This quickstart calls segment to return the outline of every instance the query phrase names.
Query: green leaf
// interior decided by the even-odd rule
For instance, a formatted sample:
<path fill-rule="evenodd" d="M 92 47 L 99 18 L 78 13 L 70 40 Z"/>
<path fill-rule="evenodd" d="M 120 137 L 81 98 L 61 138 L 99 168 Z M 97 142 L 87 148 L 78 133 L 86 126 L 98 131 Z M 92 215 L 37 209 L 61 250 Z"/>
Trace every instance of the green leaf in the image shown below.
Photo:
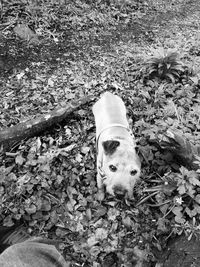
<path fill-rule="evenodd" d="M 189 216 L 191 218 L 195 216 L 196 216 L 197 212 L 195 209 L 192 210 L 187 207 L 186 207 L 185 211 Z"/>
<path fill-rule="evenodd" d="M 172 64 L 168 63 L 166 65 L 167 69 L 170 69 L 171 65 Z"/>
<path fill-rule="evenodd" d="M 25 208 L 25 210 L 28 214 L 32 214 L 36 213 L 37 209 L 35 205 L 33 204 L 29 205 L 31 206 Z"/>
<path fill-rule="evenodd" d="M 162 62 L 161 61 L 158 65 L 158 67 L 159 69 L 164 67 Z"/>
<path fill-rule="evenodd" d="M 175 221 L 180 224 L 184 224 L 185 223 L 185 219 L 183 218 L 181 217 L 183 216 L 175 216 Z"/>
<path fill-rule="evenodd" d="M 180 72 L 184 72 L 184 69 L 179 65 L 175 65 L 177 66 L 173 66 L 172 65 L 171 70 L 175 70 Z"/>
<path fill-rule="evenodd" d="M 186 193 L 186 189 L 184 184 L 178 186 L 178 191 L 180 195 L 182 195 Z"/>
<path fill-rule="evenodd" d="M 175 206 L 172 210 L 172 211 L 175 215 L 175 220 L 176 222 L 181 224 L 185 222 L 185 218 L 184 220 L 182 210 L 183 208 L 180 206 L 176 207 Z"/>
<path fill-rule="evenodd" d="M 172 81 L 170 82 L 175 83 L 175 80 L 173 75 L 168 73 L 167 72 L 166 77 L 167 77 Z"/>
<path fill-rule="evenodd" d="M 23 155 L 17 155 L 15 159 L 16 164 L 23 165 L 23 164 L 25 161 L 25 159 L 21 156 Z"/>
<path fill-rule="evenodd" d="M 148 72 L 149 75 L 157 71 L 155 70 L 153 70 L 153 69 Z"/>
<path fill-rule="evenodd" d="M 200 204 L 200 194 L 197 194 L 195 198 L 195 201 Z"/>
<path fill-rule="evenodd" d="M 199 78 L 197 77 L 190 77 L 190 79 L 196 86 L 198 84 L 199 80 Z"/>
<path fill-rule="evenodd" d="M 170 72 L 173 76 L 180 77 L 179 73 L 176 71 L 175 70 L 171 70 Z"/>
<path fill-rule="evenodd" d="M 200 186 L 200 182 L 198 178 L 197 180 L 197 178 L 193 176 L 194 177 L 190 177 L 189 180 L 191 184 L 195 185 Z"/>
<path fill-rule="evenodd" d="M 183 206 L 177 206 L 173 208 L 172 211 L 176 216 L 182 216 L 182 212 L 181 212 L 183 208 L 181 207 Z"/>

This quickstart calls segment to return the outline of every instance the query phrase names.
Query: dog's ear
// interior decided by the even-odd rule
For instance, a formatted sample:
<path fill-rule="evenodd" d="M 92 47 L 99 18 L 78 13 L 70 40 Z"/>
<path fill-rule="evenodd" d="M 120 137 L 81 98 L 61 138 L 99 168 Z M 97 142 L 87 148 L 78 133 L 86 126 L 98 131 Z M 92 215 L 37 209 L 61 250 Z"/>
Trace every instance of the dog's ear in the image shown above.
<path fill-rule="evenodd" d="M 107 140 L 109 141 L 104 141 L 102 144 L 103 147 L 106 155 L 112 155 L 116 150 L 116 149 L 120 144 L 120 142 L 115 140 Z"/>

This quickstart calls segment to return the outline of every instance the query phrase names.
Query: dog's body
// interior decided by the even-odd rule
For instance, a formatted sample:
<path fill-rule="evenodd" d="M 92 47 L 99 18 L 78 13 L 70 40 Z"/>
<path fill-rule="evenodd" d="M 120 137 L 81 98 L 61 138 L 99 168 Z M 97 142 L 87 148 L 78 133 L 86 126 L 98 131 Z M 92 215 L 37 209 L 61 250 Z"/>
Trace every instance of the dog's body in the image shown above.
<path fill-rule="evenodd" d="M 136 153 L 134 138 L 130 131 L 126 115 L 126 108 L 121 98 L 106 91 L 93 107 L 93 113 L 95 117 L 96 129 L 96 137 L 98 154 L 97 159 L 97 183 L 100 190 L 105 186 L 108 193 L 115 195 L 124 195 L 128 194 L 129 197 L 132 197 L 134 185 L 140 175 L 140 160 Z"/>

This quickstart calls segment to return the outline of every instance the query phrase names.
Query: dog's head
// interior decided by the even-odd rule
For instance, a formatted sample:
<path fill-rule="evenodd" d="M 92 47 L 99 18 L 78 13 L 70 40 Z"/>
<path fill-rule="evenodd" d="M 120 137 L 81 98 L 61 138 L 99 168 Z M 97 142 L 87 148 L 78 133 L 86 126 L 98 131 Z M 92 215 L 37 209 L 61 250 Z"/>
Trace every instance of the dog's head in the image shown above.
<path fill-rule="evenodd" d="M 134 144 L 130 144 L 124 140 L 109 140 L 102 142 L 103 154 L 101 167 L 104 175 L 103 183 L 105 186 L 107 192 L 113 195 L 120 196 L 122 197 L 128 195 L 129 198 L 131 198 L 133 194 L 133 190 L 134 186 L 140 175 L 140 162 L 139 158 L 136 153 Z"/>

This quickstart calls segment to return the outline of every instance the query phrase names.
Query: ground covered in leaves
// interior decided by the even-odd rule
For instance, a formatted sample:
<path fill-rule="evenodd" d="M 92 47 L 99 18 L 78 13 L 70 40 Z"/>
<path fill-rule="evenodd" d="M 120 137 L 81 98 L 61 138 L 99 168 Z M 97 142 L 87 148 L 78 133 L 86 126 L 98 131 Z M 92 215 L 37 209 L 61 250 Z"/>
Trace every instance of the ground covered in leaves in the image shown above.
<path fill-rule="evenodd" d="M 62 123 L 36 137 L 18 143 L 6 152 L 2 151 L 0 155 L 0 222 L 6 225 L 13 225 L 14 221 L 22 220 L 26 224 L 31 235 L 43 236 L 61 240 L 60 250 L 73 266 L 127 266 L 155 266 L 157 252 L 164 248 L 168 237 L 175 233 L 186 232 L 190 235 L 199 230 L 199 194 L 195 190 L 198 185 L 199 172 L 187 169 L 174 160 L 172 153 L 162 151 L 154 144 L 168 129 L 181 132 L 195 145 L 200 144 L 200 107 L 199 70 L 200 66 L 199 15 L 200 5 L 198 1 L 133 1 L 108 0 L 90 1 L 38 1 L 17 1 L 2 1 L 0 23 L 0 83 L 1 87 L 0 110 L 0 126 L 1 130 L 63 106 L 73 100 L 89 95 L 94 95 L 94 101 L 75 112 Z M 142 163 L 142 173 L 141 180 L 136 186 L 133 200 L 125 201 L 113 199 L 109 196 L 101 202 L 97 199 L 96 170 L 95 126 L 91 108 L 102 92 L 108 90 L 122 97 L 127 107 L 129 119 L 138 144 L 138 150 Z M 187 68 L 187 72 L 174 82 L 156 79 L 150 81 L 145 67 L 147 59 L 160 47 L 169 48 L 177 50 L 183 63 Z M 182 199 L 183 190 L 189 190 L 189 196 L 198 203 L 186 210 L 187 199 Z M 178 187 L 173 187 L 173 180 L 179 181 Z M 183 188 L 183 177 L 186 177 L 187 185 Z M 16 25 L 23 25 L 21 29 Z"/>

